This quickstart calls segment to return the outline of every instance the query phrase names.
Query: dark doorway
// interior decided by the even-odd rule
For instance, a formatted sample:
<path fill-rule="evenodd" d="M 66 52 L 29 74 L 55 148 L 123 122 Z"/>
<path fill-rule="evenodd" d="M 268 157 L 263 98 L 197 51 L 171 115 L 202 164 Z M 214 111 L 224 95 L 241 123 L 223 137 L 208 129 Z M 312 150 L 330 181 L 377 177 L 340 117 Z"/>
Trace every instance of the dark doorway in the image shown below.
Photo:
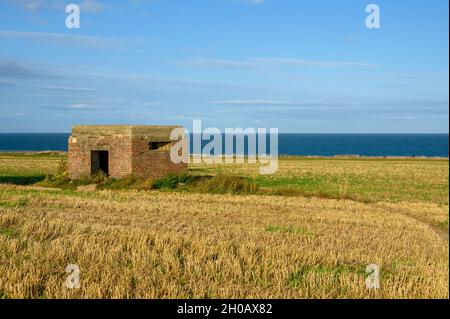
<path fill-rule="evenodd" d="M 98 173 L 102 171 L 107 175 L 109 175 L 109 156 L 108 151 L 92 151 L 91 154 L 91 174 L 93 175 Z"/>

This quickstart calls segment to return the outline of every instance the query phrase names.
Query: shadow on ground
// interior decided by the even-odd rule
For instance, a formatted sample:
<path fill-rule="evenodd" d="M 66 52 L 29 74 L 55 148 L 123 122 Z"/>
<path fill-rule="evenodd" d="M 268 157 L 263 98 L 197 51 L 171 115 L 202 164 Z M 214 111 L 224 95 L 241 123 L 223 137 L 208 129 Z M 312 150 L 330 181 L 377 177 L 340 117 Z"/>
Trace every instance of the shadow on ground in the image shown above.
<path fill-rule="evenodd" d="M 24 185 L 31 185 L 41 181 L 45 179 L 45 175 L 33 175 L 31 176 L 0 176 L 0 184 L 5 184 Z"/>

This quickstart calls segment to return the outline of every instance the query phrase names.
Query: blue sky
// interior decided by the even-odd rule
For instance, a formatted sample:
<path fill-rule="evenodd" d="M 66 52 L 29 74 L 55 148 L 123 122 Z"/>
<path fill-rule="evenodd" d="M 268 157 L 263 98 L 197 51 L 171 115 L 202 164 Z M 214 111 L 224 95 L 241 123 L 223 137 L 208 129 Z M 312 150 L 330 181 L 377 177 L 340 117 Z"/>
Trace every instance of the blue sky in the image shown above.
<path fill-rule="evenodd" d="M 279 128 L 280 132 L 326 133 L 448 133 L 449 93 L 448 0 L 400 0 L 338 0 L 122 0 L 118 1 L 96 0 L 2 0 L 0 4 L 0 132 L 69 132 L 73 124 L 179 124 L 191 129 L 193 120 L 202 120 L 204 126 L 229 127 Z M 65 7 L 69 2 L 79 4 L 81 9 L 81 29 L 67 29 Z M 366 5 L 377 3 L 381 10 L 381 29 L 369 29 L 365 27 Z"/>

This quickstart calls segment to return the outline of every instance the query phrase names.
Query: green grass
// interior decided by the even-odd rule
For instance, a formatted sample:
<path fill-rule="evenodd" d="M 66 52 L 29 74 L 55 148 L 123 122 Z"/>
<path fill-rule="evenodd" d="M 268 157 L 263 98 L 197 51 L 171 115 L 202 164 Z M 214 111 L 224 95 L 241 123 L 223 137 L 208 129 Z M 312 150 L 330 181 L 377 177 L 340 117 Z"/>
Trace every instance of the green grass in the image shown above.
<path fill-rule="evenodd" d="M 237 176 L 220 174 L 212 177 L 212 178 L 203 180 L 197 187 L 198 190 L 205 193 L 218 194 L 256 194 L 258 190 L 257 186 L 255 182 L 248 178 Z"/>
<path fill-rule="evenodd" d="M 11 176 L 5 175 L 0 176 L 0 184 L 5 184 L 24 185 L 22 186 L 31 185 L 37 183 L 44 180 L 46 176 L 47 175 L 40 174 L 42 175 L 26 175 L 22 176 L 18 175 Z"/>
<path fill-rule="evenodd" d="M 306 277 L 311 274 L 318 275 L 330 275 L 337 279 L 344 273 L 352 273 L 362 277 L 363 278 L 367 275 L 365 271 L 366 266 L 364 265 L 353 266 L 345 265 L 328 266 L 322 265 L 311 266 L 307 265 L 301 265 L 298 269 L 291 273 L 288 279 L 288 285 L 293 288 L 297 288 L 301 286 L 304 281 L 306 281 Z"/>
<path fill-rule="evenodd" d="M 194 175 L 186 173 L 182 173 L 180 174 L 171 174 L 163 178 L 154 180 L 152 184 L 152 185 L 154 189 L 174 189 L 179 186 L 187 185 L 191 185 L 196 179 Z"/>
<path fill-rule="evenodd" d="M 447 220 L 441 222 L 436 225 L 439 228 L 444 230 L 448 230 L 449 228 L 449 219 L 445 219 Z"/>
<path fill-rule="evenodd" d="M 325 175 L 309 175 L 296 178 L 283 178 L 260 176 L 256 179 L 257 186 L 262 189 L 265 193 L 273 195 L 315 197 L 338 199 L 349 199 L 367 202 L 368 198 L 363 198 L 360 195 L 369 190 L 369 186 L 373 186 L 374 180 L 369 180 L 365 181 L 358 177 L 327 176 Z M 356 189 L 362 185 L 366 185 L 366 189 Z"/>
<path fill-rule="evenodd" d="M 383 178 L 369 176 L 365 177 L 352 175 L 341 176 L 323 175 L 308 175 L 310 176 L 287 178 L 279 178 L 275 176 L 259 176 L 256 180 L 256 185 L 268 194 L 286 196 L 296 196 L 315 197 L 339 199 L 349 199 L 364 202 L 391 201 L 389 202 L 410 201 L 434 202 L 442 204 L 448 204 L 449 184 L 435 184 L 413 181 L 400 180 L 387 176 Z"/>
<path fill-rule="evenodd" d="M 326 176 L 307 176 L 296 178 L 279 178 L 273 177 L 259 176 L 256 180 L 258 186 L 263 187 L 270 187 L 291 186 L 306 187 L 310 187 L 314 186 L 315 187 L 322 184 L 327 183 L 327 179 Z"/>
<path fill-rule="evenodd" d="M 22 152 L 24 153 L 18 152 L 10 152 L 0 153 L 0 157 L 8 157 L 27 158 L 53 158 L 60 159 L 66 157 L 65 153 L 63 152 L 55 152 L 49 151 L 47 152 Z"/>
<path fill-rule="evenodd" d="M 150 180 L 145 180 L 137 178 L 131 176 L 124 178 L 120 179 L 108 178 L 101 182 L 97 185 L 96 189 L 101 190 L 107 190 L 105 189 L 114 190 L 125 190 L 129 189 L 136 190 L 149 190 L 153 188 L 152 181 Z"/>
<path fill-rule="evenodd" d="M 82 186 L 100 183 L 100 179 L 88 177 L 78 179 L 73 181 L 65 177 L 57 175 L 46 175 L 45 179 L 35 184 L 35 185 L 40 187 L 57 188 L 65 190 L 76 190 L 78 186 Z"/>
<path fill-rule="evenodd" d="M 232 171 L 239 166 L 201 165 L 194 165 L 188 174 L 172 175 L 156 180 L 142 180 L 132 177 L 121 179 L 115 179 L 100 177 L 87 177 L 71 182 L 65 173 L 66 169 L 67 156 L 59 153 L 8 154 L 0 154 L 0 184 L 31 185 L 74 190 L 79 186 L 98 183 L 98 189 L 124 190 L 128 189 L 143 190 L 158 189 L 168 191 L 179 191 L 221 194 L 254 194 L 313 197 L 337 199 L 348 199 L 368 203 L 383 201 L 392 202 L 408 201 L 413 202 L 431 202 L 448 206 L 449 185 L 448 180 L 448 159 L 419 159 L 405 158 L 395 159 L 373 158 L 326 158 L 280 157 L 280 169 L 277 174 L 268 176 L 259 175 L 255 176 L 250 171 L 242 170 Z M 290 171 L 291 166 L 295 171 Z"/>
<path fill-rule="evenodd" d="M 7 239 L 11 239 L 16 237 L 18 236 L 18 232 L 14 228 L 8 227 L 6 227 L 0 226 L 0 236 L 3 236 L 7 238 Z"/>
<path fill-rule="evenodd" d="M 66 156 L 59 153 L 46 153 L 0 153 L 0 184 L 31 185 L 44 180 L 48 174 L 53 174 L 57 168 L 60 161 L 66 160 Z"/>
<path fill-rule="evenodd" d="M 0 207 L 9 208 L 15 208 L 24 207 L 28 205 L 28 200 L 24 198 L 21 198 L 17 200 L 0 200 Z"/>
<path fill-rule="evenodd" d="M 75 190 L 80 186 L 90 185 L 95 184 L 97 190 L 151 190 L 182 191 L 206 193 L 217 194 L 257 194 L 257 187 L 255 182 L 248 178 L 230 175 L 202 176 L 194 175 L 190 173 L 172 174 L 160 179 L 143 179 L 131 176 L 119 179 L 109 178 L 104 175 L 99 175 L 72 180 L 68 178 L 66 172 L 47 176 L 43 181 L 37 183 L 36 185 L 44 187 L 57 188 L 68 190 Z"/>

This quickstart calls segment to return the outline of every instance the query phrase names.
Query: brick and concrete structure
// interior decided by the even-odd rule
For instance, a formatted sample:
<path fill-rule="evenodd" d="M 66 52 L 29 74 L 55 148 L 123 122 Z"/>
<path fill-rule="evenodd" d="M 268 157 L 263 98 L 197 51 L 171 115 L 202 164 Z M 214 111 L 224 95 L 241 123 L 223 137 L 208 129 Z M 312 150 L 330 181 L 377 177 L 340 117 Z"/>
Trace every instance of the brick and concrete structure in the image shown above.
<path fill-rule="evenodd" d="M 95 174 L 101 171 L 114 178 L 130 176 L 145 178 L 160 178 L 172 173 L 179 173 L 187 170 L 187 163 L 176 164 L 171 161 L 170 154 L 171 146 L 178 141 L 170 139 L 170 133 L 179 126 L 95 126 L 74 126 L 69 141 L 69 175 L 71 179 L 75 179 Z"/>

